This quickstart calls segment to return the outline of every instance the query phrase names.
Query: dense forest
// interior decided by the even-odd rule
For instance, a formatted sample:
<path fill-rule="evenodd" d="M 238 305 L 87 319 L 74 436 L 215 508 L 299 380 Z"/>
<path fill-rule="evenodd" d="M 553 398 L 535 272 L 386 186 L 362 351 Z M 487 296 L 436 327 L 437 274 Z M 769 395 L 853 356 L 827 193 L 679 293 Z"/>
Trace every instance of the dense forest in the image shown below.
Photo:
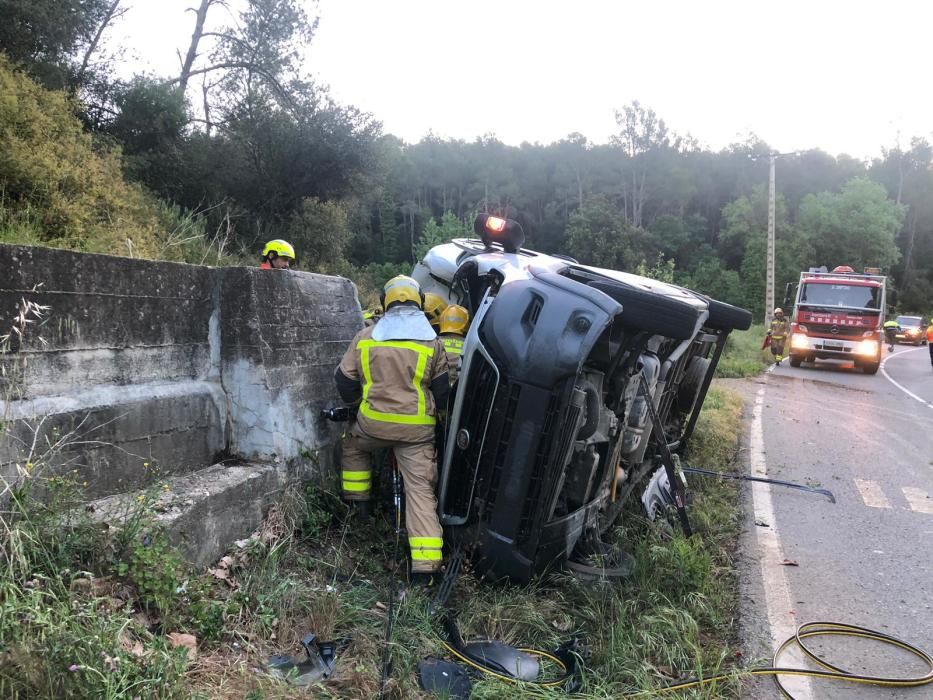
<path fill-rule="evenodd" d="M 326 87 L 310 79 L 302 58 L 318 27 L 312 4 L 298 0 L 242 0 L 231 13 L 217 0 L 200 0 L 177 20 L 192 25 L 191 44 L 180 51 L 178 74 L 117 79 L 120 45 L 107 31 L 130 5 L 119 0 L 0 0 L 0 240 L 217 264 L 255 260 L 264 240 L 279 236 L 295 243 L 303 269 L 337 272 L 376 284 L 397 269 L 407 269 L 431 244 L 465 234 L 475 212 L 488 211 L 520 220 L 531 248 L 573 255 L 584 262 L 661 275 L 763 314 L 769 144 L 755 137 L 713 152 L 639 102 L 619 106 L 616 133 L 609 143 L 594 143 L 576 132 L 555 143 L 506 145 L 490 134 L 471 142 L 427 136 L 411 145 L 383 132 L 377 116 L 334 102 Z M 924 136 L 886 146 L 871 163 L 814 149 L 780 158 L 777 167 L 776 247 L 777 297 L 800 270 L 813 265 L 879 266 L 893 276 L 897 309 L 929 315 L 933 306 L 933 148 Z"/>

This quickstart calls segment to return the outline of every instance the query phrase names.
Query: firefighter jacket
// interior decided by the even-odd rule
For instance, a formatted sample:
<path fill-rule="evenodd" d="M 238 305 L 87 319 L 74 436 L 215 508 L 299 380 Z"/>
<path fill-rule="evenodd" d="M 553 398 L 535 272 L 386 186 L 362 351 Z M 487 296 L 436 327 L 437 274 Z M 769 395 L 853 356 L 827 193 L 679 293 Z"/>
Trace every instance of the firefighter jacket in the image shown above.
<path fill-rule="evenodd" d="M 932 321 L 926 330 L 926 338 L 929 344 L 933 347 L 933 323 Z M 933 350 L 930 351 L 933 352 Z"/>
<path fill-rule="evenodd" d="M 788 320 L 785 318 L 775 318 L 771 321 L 769 333 L 772 339 L 778 341 L 782 340 L 786 337 L 788 329 Z"/>
<path fill-rule="evenodd" d="M 459 364 L 464 342 L 461 336 L 454 334 L 441 334 L 440 338 L 442 340 L 449 364 L 449 373 L 451 385 L 456 381 L 459 370 Z"/>
<path fill-rule="evenodd" d="M 438 337 L 428 340 L 375 340 L 372 333 L 391 317 L 388 313 L 377 325 L 365 328 L 356 335 L 344 355 L 335 376 L 342 398 L 349 402 L 353 399 L 354 387 L 360 402 L 357 421 L 360 429 L 371 437 L 394 442 L 416 443 L 433 441 L 437 411 L 437 401 L 445 403 L 449 385 L 447 356 L 442 342 Z"/>

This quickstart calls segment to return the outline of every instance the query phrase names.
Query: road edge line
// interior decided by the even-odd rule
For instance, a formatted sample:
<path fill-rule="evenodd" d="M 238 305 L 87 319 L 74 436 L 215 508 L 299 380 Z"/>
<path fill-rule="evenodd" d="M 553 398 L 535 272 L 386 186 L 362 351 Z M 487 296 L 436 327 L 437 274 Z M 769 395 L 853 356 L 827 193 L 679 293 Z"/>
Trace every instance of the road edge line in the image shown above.
<path fill-rule="evenodd" d="M 751 486 L 759 560 L 768 618 L 772 639 L 772 647 L 775 651 L 785 640 L 796 633 L 797 621 L 793 616 L 790 589 L 784 566 L 779 566 L 784 559 L 776 522 L 776 518 L 771 497 L 771 488 L 768 484 L 753 482 Z M 767 464 L 765 458 L 762 417 L 765 387 L 761 386 L 756 394 L 750 434 L 750 468 L 753 476 L 767 476 Z M 812 700 L 812 687 L 809 679 L 804 677 L 785 677 L 782 681 L 798 700 Z M 759 526 L 758 522 L 765 522 L 769 527 Z"/>
<path fill-rule="evenodd" d="M 927 401 L 921 397 L 915 394 L 891 377 L 886 370 L 886 365 L 889 360 L 906 355 L 907 354 L 919 350 L 926 346 L 920 346 L 898 353 L 890 354 L 882 360 L 880 368 L 883 376 L 892 384 L 906 394 L 933 410 L 933 404 Z"/>

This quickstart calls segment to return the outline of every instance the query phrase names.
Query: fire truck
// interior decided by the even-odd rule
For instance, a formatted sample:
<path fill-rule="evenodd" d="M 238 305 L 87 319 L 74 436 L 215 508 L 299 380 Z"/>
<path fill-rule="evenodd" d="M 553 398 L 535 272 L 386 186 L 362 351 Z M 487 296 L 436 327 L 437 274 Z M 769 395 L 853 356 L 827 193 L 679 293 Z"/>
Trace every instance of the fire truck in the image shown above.
<path fill-rule="evenodd" d="M 856 273 L 850 266 L 838 266 L 830 272 L 825 268 L 814 268 L 800 274 L 790 329 L 790 363 L 794 368 L 820 359 L 849 360 L 866 374 L 876 374 L 880 366 L 883 343 L 883 312 L 886 307 L 886 279 L 877 268 L 865 268 L 864 273 Z"/>

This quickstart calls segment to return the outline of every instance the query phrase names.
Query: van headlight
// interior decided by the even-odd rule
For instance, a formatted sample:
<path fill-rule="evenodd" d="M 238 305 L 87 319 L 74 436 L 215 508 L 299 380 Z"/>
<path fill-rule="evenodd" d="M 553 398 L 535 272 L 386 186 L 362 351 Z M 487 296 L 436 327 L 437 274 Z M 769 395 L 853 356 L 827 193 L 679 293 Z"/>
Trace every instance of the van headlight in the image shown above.
<path fill-rule="evenodd" d="M 808 340 L 807 336 L 801 333 L 794 333 L 791 337 L 791 347 L 798 349 L 804 349 L 809 347 Z"/>
<path fill-rule="evenodd" d="M 877 355 L 880 346 L 876 340 L 863 340 L 859 342 L 856 350 L 857 354 L 870 356 Z"/>

